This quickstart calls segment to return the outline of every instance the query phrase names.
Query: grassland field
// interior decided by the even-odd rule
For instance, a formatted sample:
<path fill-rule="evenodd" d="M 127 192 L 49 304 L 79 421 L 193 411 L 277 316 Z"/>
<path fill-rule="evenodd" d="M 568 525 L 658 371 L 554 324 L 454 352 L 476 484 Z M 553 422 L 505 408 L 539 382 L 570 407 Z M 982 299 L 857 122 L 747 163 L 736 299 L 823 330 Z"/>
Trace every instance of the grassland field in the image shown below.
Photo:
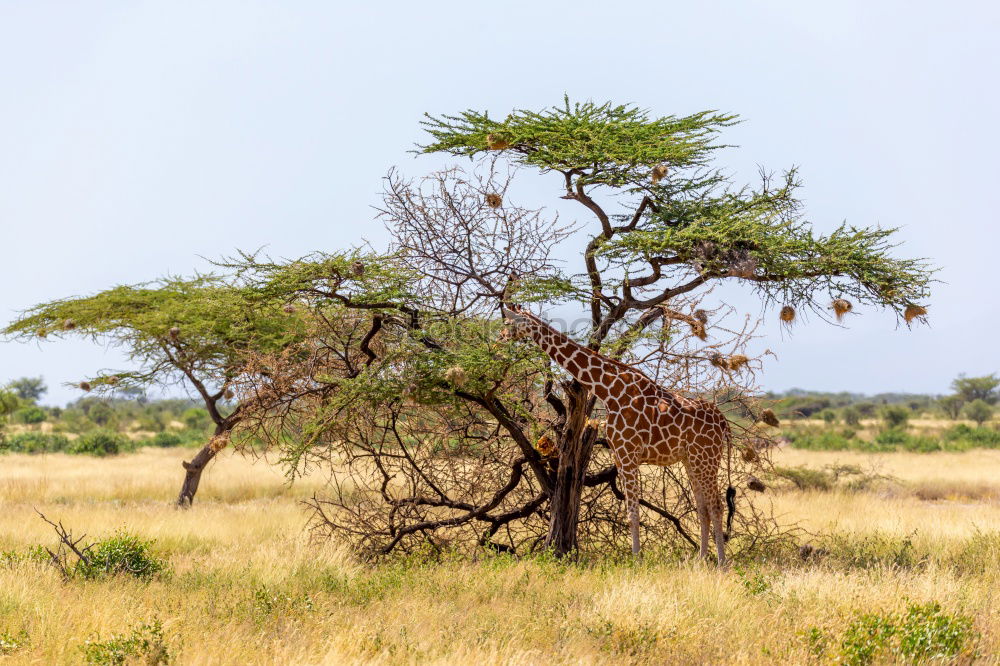
<path fill-rule="evenodd" d="M 822 470 L 845 465 L 868 471 L 880 481 L 862 488 L 838 484 L 818 491 L 776 481 L 764 496 L 784 522 L 798 524 L 830 552 L 825 557 L 785 557 L 739 562 L 727 571 L 697 561 L 660 558 L 651 547 L 646 557 L 562 562 L 543 557 L 391 561 L 374 566 L 356 560 L 337 543 L 311 541 L 301 500 L 322 489 L 323 478 L 310 476 L 290 486 L 275 468 L 225 451 L 208 470 L 193 510 L 172 507 L 187 449 L 147 449 L 107 458 L 60 454 L 0 456 L 0 566 L 0 663 L 18 664 L 121 663 L 246 664 L 459 663 L 551 664 L 648 663 L 891 663 L 899 660 L 997 664 L 1000 648 L 1000 449 L 926 454 L 805 451 L 786 448 L 774 453 L 780 468 Z M 169 572 L 144 580 L 128 576 L 66 581 L 43 559 L 23 556 L 37 543 L 56 548 L 56 535 L 35 510 L 95 540 L 123 528 L 154 541 L 153 551 L 168 562 Z"/>

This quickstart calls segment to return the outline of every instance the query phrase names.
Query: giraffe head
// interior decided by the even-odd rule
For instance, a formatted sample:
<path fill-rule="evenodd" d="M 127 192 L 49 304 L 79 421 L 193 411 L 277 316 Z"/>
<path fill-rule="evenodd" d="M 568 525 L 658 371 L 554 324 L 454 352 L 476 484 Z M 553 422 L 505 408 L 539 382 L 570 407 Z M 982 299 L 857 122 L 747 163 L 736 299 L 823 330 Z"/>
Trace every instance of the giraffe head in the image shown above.
<path fill-rule="evenodd" d="M 521 340 L 529 338 L 535 322 L 528 316 L 517 306 L 506 307 L 501 305 L 501 310 L 503 314 L 505 326 L 501 331 L 499 337 L 500 341 Z"/>

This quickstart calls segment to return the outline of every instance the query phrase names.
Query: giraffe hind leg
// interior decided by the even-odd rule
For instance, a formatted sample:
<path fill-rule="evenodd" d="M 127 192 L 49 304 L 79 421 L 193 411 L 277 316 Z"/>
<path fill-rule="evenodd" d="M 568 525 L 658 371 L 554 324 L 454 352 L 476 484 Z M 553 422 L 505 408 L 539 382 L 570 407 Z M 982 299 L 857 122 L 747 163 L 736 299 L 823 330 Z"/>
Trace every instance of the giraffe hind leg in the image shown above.
<path fill-rule="evenodd" d="M 639 502 L 638 469 L 623 466 L 619 468 L 619 475 L 621 479 L 629 519 L 632 554 L 637 556 L 640 551 L 639 528 Z"/>
<path fill-rule="evenodd" d="M 712 493 L 711 519 L 714 530 L 714 538 L 716 546 L 718 563 L 720 567 L 726 567 L 726 562 L 725 547 L 726 539 L 723 518 L 722 498 L 717 490 Z"/>

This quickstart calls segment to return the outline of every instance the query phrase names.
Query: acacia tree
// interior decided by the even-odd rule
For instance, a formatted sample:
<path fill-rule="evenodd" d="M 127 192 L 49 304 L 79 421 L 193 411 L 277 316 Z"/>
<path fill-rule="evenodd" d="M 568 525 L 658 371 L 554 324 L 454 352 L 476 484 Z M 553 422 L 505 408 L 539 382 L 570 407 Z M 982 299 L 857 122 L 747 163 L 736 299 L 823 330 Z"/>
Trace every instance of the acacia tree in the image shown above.
<path fill-rule="evenodd" d="M 637 107 L 587 103 L 571 104 L 567 97 L 564 105 L 540 111 L 515 110 L 503 120 L 494 120 L 486 113 L 468 110 L 454 116 L 427 117 L 423 124 L 433 139 L 420 150 L 478 159 L 497 152 L 515 166 L 558 175 L 560 198 L 579 203 L 592 218 L 594 229 L 588 232 L 579 273 L 549 277 L 542 303 L 578 297 L 588 311 L 587 345 L 617 357 L 644 348 L 636 344 L 655 322 L 662 322 L 677 298 L 706 291 L 713 283 L 726 280 L 747 285 L 766 305 L 781 304 L 783 321 L 790 322 L 804 309 L 824 314 L 831 307 L 838 318 L 861 304 L 891 309 L 908 322 L 927 313 L 921 302 L 929 296 L 930 271 L 923 260 L 893 258 L 891 238 L 895 230 L 841 225 L 829 234 L 817 234 L 805 219 L 796 192 L 800 185 L 794 168 L 776 181 L 765 174 L 757 187 L 736 186 L 724 172 L 711 166 L 718 133 L 736 121 L 736 116 L 707 112 L 684 116 L 653 117 Z M 576 548 L 579 505 L 597 436 L 587 420 L 596 402 L 577 382 L 564 380 L 545 398 L 565 418 L 557 429 L 558 469 L 552 482 L 547 546 L 559 554 Z M 452 263 L 453 281 L 475 281 L 493 299 L 501 298 L 501 284 L 469 266 Z"/>
<path fill-rule="evenodd" d="M 286 347 L 301 336 L 303 328 L 298 316 L 282 310 L 281 303 L 257 293 L 231 286 L 219 277 L 205 276 L 192 279 L 168 279 L 136 286 L 119 286 L 91 296 L 69 298 L 41 304 L 29 309 L 3 330 L 4 335 L 21 341 L 76 336 L 122 348 L 134 367 L 128 370 L 105 370 L 79 382 L 80 389 L 102 393 L 149 387 L 182 385 L 194 391 L 202 401 L 214 425 L 214 435 L 189 462 L 184 462 L 185 476 L 176 502 L 183 507 L 192 504 L 205 466 L 228 442 L 231 431 L 243 417 L 243 406 L 232 402 L 231 386 L 241 372 L 246 354 L 251 351 L 272 352 Z"/>
<path fill-rule="evenodd" d="M 756 291 L 765 303 L 781 303 L 783 321 L 791 322 L 803 308 L 823 312 L 829 303 L 838 317 L 861 303 L 893 308 L 908 321 L 926 312 L 915 302 L 926 296 L 929 274 L 921 262 L 891 258 L 890 230 L 843 228 L 818 236 L 801 217 L 793 172 L 776 187 L 766 178 L 757 189 L 734 188 L 720 172 L 709 167 L 713 135 L 734 119 L 712 114 L 653 119 L 635 108 L 570 104 L 538 113 L 518 111 L 499 124 L 476 112 L 426 121 L 434 141 L 422 149 L 478 158 L 475 172 L 451 168 L 415 182 L 390 172 L 380 213 L 393 238 L 388 273 L 400 276 L 395 293 L 371 294 L 326 280 L 324 270 L 306 263 L 245 262 L 243 275 L 256 290 L 276 284 L 310 309 L 337 308 L 367 313 L 349 339 L 333 327 L 319 328 L 305 351 L 308 363 L 289 363 L 275 356 L 259 359 L 270 373 L 248 373 L 244 394 L 259 400 L 256 436 L 278 447 L 295 466 L 323 461 L 335 468 L 333 497 L 313 500 L 321 527 L 354 537 L 375 554 L 442 542 L 441 531 L 464 532 L 476 542 L 504 549 L 541 545 L 563 555 L 587 542 L 625 532 L 613 468 L 603 446 L 599 403 L 532 347 L 496 344 L 497 309 L 505 294 L 539 308 L 581 303 L 589 316 L 580 334 L 590 346 L 639 367 L 666 386 L 726 401 L 743 439 L 738 465 L 756 461 L 752 372 L 761 366 L 742 354 L 753 327 L 726 324 L 723 310 L 701 307 L 714 281 L 739 280 Z M 508 189 L 518 167 L 559 173 L 562 198 L 580 203 L 596 219 L 594 232 L 511 204 Z M 668 468 L 646 483 L 644 507 L 683 539 L 692 504 L 681 481 Z M 584 235 L 581 271 L 569 272 L 553 257 Z M 350 349 L 350 340 L 379 341 L 381 351 Z M 603 192 L 614 196 L 618 209 L 609 212 L 597 198 Z M 745 483 L 750 477 L 730 465 L 729 473 Z M 512 171 L 499 168 L 508 157 Z"/>

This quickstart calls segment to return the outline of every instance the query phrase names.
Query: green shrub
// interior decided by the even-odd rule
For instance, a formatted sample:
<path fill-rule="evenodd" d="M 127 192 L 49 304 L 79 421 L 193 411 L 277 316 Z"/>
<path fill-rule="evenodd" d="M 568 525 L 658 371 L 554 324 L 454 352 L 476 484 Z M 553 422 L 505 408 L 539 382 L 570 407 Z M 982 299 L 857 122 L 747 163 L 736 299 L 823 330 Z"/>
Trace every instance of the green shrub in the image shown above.
<path fill-rule="evenodd" d="M 908 569 L 921 565 L 929 558 L 927 553 L 917 553 L 914 547 L 912 537 L 894 537 L 879 533 L 875 533 L 858 537 L 844 534 L 836 534 L 830 539 L 828 548 L 832 560 L 847 569 L 871 569 L 885 567 Z"/>
<path fill-rule="evenodd" d="M 153 554 L 151 547 L 153 542 L 120 530 L 112 536 L 92 544 L 86 553 L 87 559 L 78 561 L 73 570 L 73 574 L 89 579 L 103 578 L 111 575 L 127 574 L 143 579 L 147 579 L 166 570 L 167 563 Z"/>
<path fill-rule="evenodd" d="M 46 411 L 37 406 L 33 405 L 21 408 L 14 412 L 12 416 L 13 420 L 20 423 L 29 424 L 37 424 L 45 421 L 47 417 Z"/>
<path fill-rule="evenodd" d="M 33 454 L 58 452 L 67 450 L 70 445 L 69 440 L 64 436 L 59 434 L 35 432 L 25 432 L 8 437 L 0 445 L 0 450 L 6 450 L 12 452 Z"/>
<path fill-rule="evenodd" d="M 150 439 L 143 442 L 146 445 L 156 447 L 166 448 L 175 447 L 181 445 L 183 441 L 182 437 L 176 433 L 164 431 L 165 432 L 159 432 Z"/>
<path fill-rule="evenodd" d="M 832 489 L 836 481 L 835 476 L 830 472 L 820 469 L 814 469 L 803 467 L 786 467 L 776 466 L 773 471 L 775 476 L 792 482 L 798 490 L 817 490 L 826 491 Z"/>
<path fill-rule="evenodd" d="M 981 399 L 977 399 L 964 406 L 963 413 L 966 417 L 975 422 L 980 426 L 991 418 L 993 414 L 993 407 L 985 401 Z"/>
<path fill-rule="evenodd" d="M 909 604 L 904 614 L 888 613 L 865 613 L 855 618 L 845 630 L 841 644 L 841 650 L 845 663 L 863 666 L 879 661 L 921 663 L 932 660 L 947 660 L 970 650 L 969 644 L 975 641 L 977 634 L 973 629 L 972 618 L 964 615 L 951 615 L 943 612 L 939 603 L 930 602 L 925 604 Z"/>
<path fill-rule="evenodd" d="M 96 430 L 84 434 L 74 441 L 69 449 L 71 453 L 93 455 L 97 456 L 116 455 L 121 452 L 129 450 L 133 448 L 130 440 L 121 434 L 105 430 Z"/>
<path fill-rule="evenodd" d="M 845 424 L 849 426 L 855 427 L 860 424 L 861 414 L 857 408 L 853 407 L 848 407 L 843 410 L 842 415 Z"/>
<path fill-rule="evenodd" d="M 194 407 L 186 410 L 181 416 L 181 420 L 187 428 L 194 430 L 203 430 L 212 422 L 207 409 Z"/>
<path fill-rule="evenodd" d="M 859 666 L 866 666 L 874 662 L 877 657 L 884 656 L 889 650 L 890 642 L 896 633 L 896 627 L 890 615 L 870 613 L 861 615 L 852 621 L 845 632 L 842 640 L 841 647 L 846 663 Z"/>
<path fill-rule="evenodd" d="M 131 629 L 130 634 L 114 635 L 105 641 L 89 640 L 81 647 L 86 663 L 102 666 L 121 666 L 128 663 L 142 663 L 151 666 L 158 666 L 170 663 L 171 657 L 163 635 L 162 625 L 158 619 L 149 624 L 143 623 Z"/>
<path fill-rule="evenodd" d="M 906 427 L 910 416 L 910 410 L 904 407 L 896 405 L 892 405 L 883 408 L 880 415 L 886 426 L 890 429 L 902 429 Z"/>
<path fill-rule="evenodd" d="M 899 653 L 909 661 L 923 661 L 935 659 L 948 659 L 960 653 L 975 636 L 972 618 L 964 615 L 950 615 L 943 612 L 939 603 L 930 602 L 922 605 L 909 605 L 905 614 L 900 620 L 900 634 Z"/>
<path fill-rule="evenodd" d="M 831 409 L 824 409 L 819 412 L 819 416 L 826 424 L 830 425 L 834 424 L 837 420 L 837 415 L 835 411 Z"/>
<path fill-rule="evenodd" d="M 982 427 L 973 428 L 965 424 L 959 424 L 950 428 L 943 433 L 942 439 L 947 442 L 952 442 L 963 441 L 968 442 L 975 446 L 991 448 L 1000 448 L 1000 431 L 988 428 Z"/>

